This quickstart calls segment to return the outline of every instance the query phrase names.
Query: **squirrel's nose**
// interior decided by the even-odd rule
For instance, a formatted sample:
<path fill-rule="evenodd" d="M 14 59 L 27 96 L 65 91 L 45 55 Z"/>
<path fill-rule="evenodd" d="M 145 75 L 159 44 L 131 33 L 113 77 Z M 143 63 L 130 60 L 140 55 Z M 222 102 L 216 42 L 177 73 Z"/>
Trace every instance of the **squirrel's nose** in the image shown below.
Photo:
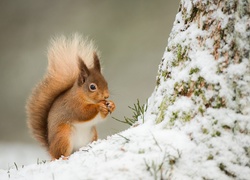
<path fill-rule="evenodd" d="M 109 93 L 105 93 L 104 96 L 105 99 L 109 98 Z"/>

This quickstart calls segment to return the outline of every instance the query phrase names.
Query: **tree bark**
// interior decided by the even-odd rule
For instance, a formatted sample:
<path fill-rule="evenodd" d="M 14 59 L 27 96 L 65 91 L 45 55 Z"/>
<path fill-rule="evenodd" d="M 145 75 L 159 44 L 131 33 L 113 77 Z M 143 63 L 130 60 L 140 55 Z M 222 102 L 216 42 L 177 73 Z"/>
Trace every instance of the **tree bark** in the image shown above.
<path fill-rule="evenodd" d="M 244 172 L 249 174 L 250 162 L 250 51 L 250 4 L 249 0 L 206 0 L 202 1 L 198 0 L 182 0 L 168 42 L 163 58 L 159 67 L 156 87 L 148 102 L 148 109 L 146 113 L 145 119 L 150 119 L 154 123 L 163 125 L 166 129 L 178 129 L 188 134 L 191 141 L 195 142 L 198 146 L 203 146 L 207 151 L 211 151 L 210 155 L 204 158 L 207 160 L 214 160 L 218 169 L 227 176 L 232 178 L 245 179 L 240 174 Z M 241 168 L 242 172 L 237 171 L 237 168 Z M 208 175 L 205 179 L 210 179 Z M 227 157 L 230 153 L 231 157 Z"/>
<path fill-rule="evenodd" d="M 201 1 L 182 1 L 174 24 L 164 56 L 159 68 L 157 80 L 157 85 L 152 96 L 158 96 L 163 95 L 164 97 L 161 101 L 151 98 L 151 107 L 156 107 L 152 113 L 156 115 L 156 122 L 160 122 L 169 118 L 173 120 L 178 119 L 189 120 L 199 115 L 203 116 L 207 109 L 213 109 L 215 110 L 226 109 L 234 111 L 234 113 L 249 116 L 249 103 L 250 85 L 249 74 L 250 68 L 249 64 L 250 46 L 250 20 L 249 1 L 243 0 L 217 1 L 219 0 Z M 167 117 L 165 111 L 181 97 L 187 97 L 195 104 L 196 108 L 185 112 L 186 116 L 178 116 L 175 112 Z"/>

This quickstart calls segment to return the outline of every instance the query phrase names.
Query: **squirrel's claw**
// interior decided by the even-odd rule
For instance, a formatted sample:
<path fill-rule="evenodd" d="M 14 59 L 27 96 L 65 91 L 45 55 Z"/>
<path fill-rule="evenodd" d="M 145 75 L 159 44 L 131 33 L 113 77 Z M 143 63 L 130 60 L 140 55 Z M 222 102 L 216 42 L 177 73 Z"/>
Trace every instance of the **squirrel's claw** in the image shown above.
<path fill-rule="evenodd" d="M 113 101 L 108 101 L 107 100 L 106 105 L 110 114 L 115 110 L 115 105 Z"/>

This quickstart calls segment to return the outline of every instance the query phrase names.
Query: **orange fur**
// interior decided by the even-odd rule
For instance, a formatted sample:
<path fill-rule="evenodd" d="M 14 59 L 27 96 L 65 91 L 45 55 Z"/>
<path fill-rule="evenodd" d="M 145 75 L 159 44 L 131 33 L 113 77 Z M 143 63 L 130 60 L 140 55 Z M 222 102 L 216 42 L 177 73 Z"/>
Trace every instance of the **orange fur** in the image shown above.
<path fill-rule="evenodd" d="M 99 112 L 102 119 L 106 118 L 109 112 L 113 112 L 115 108 L 115 104 L 111 101 L 105 100 L 109 97 L 108 86 L 106 81 L 101 73 L 101 69 L 99 59 L 97 55 L 96 50 L 92 42 L 88 42 L 82 39 L 80 35 L 77 34 L 68 39 L 63 36 L 53 39 L 47 56 L 49 61 L 47 73 L 43 79 L 34 89 L 27 103 L 28 125 L 36 139 L 44 146 L 45 146 L 53 158 L 59 158 L 61 155 L 68 156 L 72 153 L 73 142 L 70 138 L 73 132 L 72 128 L 75 123 L 82 123 L 86 124 L 87 132 L 90 127 L 93 134 L 93 138 L 88 141 L 97 140 L 97 134 L 95 124 L 99 122 L 98 117 Z M 91 84 L 96 86 L 96 89 L 92 90 L 90 88 Z"/>
<path fill-rule="evenodd" d="M 61 157 L 62 154 L 64 157 L 68 157 L 70 155 L 72 151 L 72 147 L 68 138 L 70 136 L 71 132 L 71 126 L 68 124 L 62 124 L 59 126 L 53 131 L 51 132 L 53 133 L 51 141 L 49 148 L 49 152 L 52 157 L 52 159 L 57 159 Z"/>
<path fill-rule="evenodd" d="M 92 129 L 93 135 L 92 142 L 97 140 L 98 138 L 98 136 L 97 131 L 95 125 Z"/>

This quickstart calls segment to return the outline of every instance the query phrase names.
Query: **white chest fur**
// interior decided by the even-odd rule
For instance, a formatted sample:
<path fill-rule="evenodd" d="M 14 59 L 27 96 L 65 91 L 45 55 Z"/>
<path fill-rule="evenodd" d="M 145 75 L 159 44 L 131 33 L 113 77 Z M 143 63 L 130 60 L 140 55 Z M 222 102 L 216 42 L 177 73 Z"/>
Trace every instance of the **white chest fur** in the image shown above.
<path fill-rule="evenodd" d="M 87 145 L 89 143 L 93 140 L 93 135 L 94 137 L 93 130 L 93 126 L 94 126 L 99 123 L 103 121 L 104 119 L 98 114 L 95 118 L 90 121 L 79 123 L 73 123 L 72 126 L 71 140 L 71 144 L 73 149 L 73 151 L 77 151 L 80 148 Z"/>

